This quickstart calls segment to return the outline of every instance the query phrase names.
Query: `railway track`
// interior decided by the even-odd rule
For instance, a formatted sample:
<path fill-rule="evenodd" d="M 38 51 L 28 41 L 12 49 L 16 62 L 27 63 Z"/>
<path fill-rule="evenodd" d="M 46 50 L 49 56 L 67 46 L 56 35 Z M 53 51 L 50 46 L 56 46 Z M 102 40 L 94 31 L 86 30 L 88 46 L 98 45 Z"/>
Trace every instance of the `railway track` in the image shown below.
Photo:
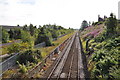
<path fill-rule="evenodd" d="M 59 79 L 60 72 L 61 72 L 66 60 L 68 56 L 69 51 L 71 47 L 73 40 L 75 36 L 74 35 L 70 41 L 69 41 L 67 45 L 63 51 L 63 54 L 62 52 L 60 57 L 59 57 L 57 62 L 51 71 L 47 78 L 47 80 L 52 79 L 50 78 L 55 78 Z M 71 43 L 71 41 L 72 41 L 72 42 Z"/>
<path fill-rule="evenodd" d="M 64 78 L 68 80 L 80 80 L 80 78 L 84 78 L 84 76 L 83 65 L 79 63 L 81 63 L 82 62 L 80 53 L 80 46 L 78 34 L 77 32 L 71 39 L 68 43 L 65 48 L 61 54 L 57 59 L 55 63 L 54 63 L 52 68 L 46 72 L 48 74 L 45 74 L 44 78 L 48 78 L 46 79 L 49 80 L 54 79 L 59 80 Z M 81 61 L 79 61 L 80 59 Z M 81 75 L 83 76 L 80 76 Z"/>
<path fill-rule="evenodd" d="M 73 79 L 77 78 L 77 72 L 78 68 L 77 70 L 77 64 L 78 60 L 77 55 L 76 42 L 76 36 L 73 42 L 70 50 L 67 58 L 65 62 L 61 72 L 59 76 L 61 76 L 58 78 L 67 78 L 68 80 L 72 78 L 75 78 Z"/>

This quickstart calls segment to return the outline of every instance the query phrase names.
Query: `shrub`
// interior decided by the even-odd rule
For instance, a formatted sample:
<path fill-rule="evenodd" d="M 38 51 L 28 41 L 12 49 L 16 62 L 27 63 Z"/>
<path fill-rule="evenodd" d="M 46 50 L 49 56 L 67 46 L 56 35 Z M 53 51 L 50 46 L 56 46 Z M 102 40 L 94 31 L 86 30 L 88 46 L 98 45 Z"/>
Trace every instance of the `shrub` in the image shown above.
<path fill-rule="evenodd" d="M 7 43 L 9 39 L 9 35 L 7 31 L 4 29 L 2 29 L 2 43 Z"/>
<path fill-rule="evenodd" d="M 18 60 L 20 64 L 25 64 L 25 66 L 28 62 L 33 63 L 38 63 L 38 62 L 41 58 L 42 60 L 41 51 L 39 50 L 28 50 L 24 52 L 17 58 L 17 62 Z M 39 60 L 38 60 L 38 59 L 39 59 Z"/>
<path fill-rule="evenodd" d="M 24 73 L 28 72 L 27 71 L 27 69 L 25 65 L 24 64 L 20 64 L 17 60 L 17 62 L 20 68 L 19 72 Z"/>
<path fill-rule="evenodd" d="M 100 59 L 103 59 L 105 55 L 105 51 L 101 50 L 100 51 L 96 51 L 98 52 L 92 56 L 92 61 L 97 61 L 95 62 L 100 61 Z"/>
<path fill-rule="evenodd" d="M 20 51 L 21 49 L 20 48 L 20 44 L 19 43 L 15 43 L 11 45 L 8 47 L 8 53 L 15 53 Z"/>
<path fill-rule="evenodd" d="M 120 51 L 119 50 L 119 42 L 120 44 L 119 39 L 119 37 L 115 37 L 117 38 L 108 38 L 108 39 L 103 41 L 102 43 L 98 43 L 97 47 L 96 45 L 97 50 L 96 51 L 94 55 L 93 53 L 91 60 L 95 62 L 96 62 L 94 67 L 91 73 L 94 78 L 102 78 L 111 79 L 118 78 L 119 72 L 120 72 L 119 67 L 120 63 L 119 56 Z"/>

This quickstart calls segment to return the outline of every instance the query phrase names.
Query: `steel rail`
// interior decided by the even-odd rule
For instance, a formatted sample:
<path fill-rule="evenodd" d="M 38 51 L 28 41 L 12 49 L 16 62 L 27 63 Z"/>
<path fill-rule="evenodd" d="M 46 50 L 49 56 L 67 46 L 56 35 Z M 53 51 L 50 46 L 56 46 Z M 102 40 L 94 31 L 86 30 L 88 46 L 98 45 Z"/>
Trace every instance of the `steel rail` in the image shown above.
<path fill-rule="evenodd" d="M 56 65 L 54 67 L 48 77 L 47 77 L 47 80 L 49 80 L 52 76 L 57 67 L 61 61 L 63 57 L 65 55 L 65 53 L 62 53 L 62 56 L 58 58 Z M 73 41 L 75 35 L 73 35 L 73 37 L 72 37 L 72 41 L 70 39 L 66 47 L 65 47 L 65 51 L 64 52 L 66 52 L 68 48 L 68 47 L 71 47 L 69 45 L 72 45 Z M 62 68 L 60 69 L 59 73 L 61 73 L 62 68 L 63 68 L 65 61 L 66 61 L 67 57 L 65 58 L 64 63 L 62 64 Z M 60 74 L 57 75 L 57 79 L 59 79 Z M 71 42 L 70 41 L 71 41 Z M 71 43 L 71 44 L 70 43 Z"/>
<path fill-rule="evenodd" d="M 52 70 L 48 77 L 47 80 L 49 80 L 53 73 L 53 74 L 59 63 L 59 64 L 63 56 L 66 54 L 62 54 L 62 56 L 59 57 L 57 60 L 57 62 L 53 69 Z M 67 50 L 67 47 L 65 48 L 65 52 Z M 70 42 L 69 42 L 70 43 Z M 67 46 L 68 46 L 68 45 Z"/>

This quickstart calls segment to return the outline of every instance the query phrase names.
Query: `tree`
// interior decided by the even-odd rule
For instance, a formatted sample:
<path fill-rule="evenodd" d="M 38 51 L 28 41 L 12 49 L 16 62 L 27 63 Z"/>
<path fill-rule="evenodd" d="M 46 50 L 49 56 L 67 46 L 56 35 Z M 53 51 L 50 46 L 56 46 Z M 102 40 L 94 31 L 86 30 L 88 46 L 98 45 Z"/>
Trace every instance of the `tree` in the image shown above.
<path fill-rule="evenodd" d="M 17 26 L 18 27 L 20 27 L 19 23 Z"/>
<path fill-rule="evenodd" d="M 23 31 L 21 33 L 21 38 L 23 42 L 29 42 L 29 40 L 31 36 L 29 32 Z"/>
<path fill-rule="evenodd" d="M 89 20 L 89 25 L 90 27 L 91 23 Z"/>
<path fill-rule="evenodd" d="M 23 31 L 21 33 L 21 39 L 23 42 L 27 42 L 29 44 L 29 48 L 33 48 L 34 46 L 34 39 L 30 34 L 29 32 Z"/>
<path fill-rule="evenodd" d="M 29 28 L 29 30 L 32 37 L 34 34 L 35 28 L 32 23 L 31 25 L 30 23 Z"/>
<path fill-rule="evenodd" d="M 43 26 L 39 25 L 39 29 Z"/>
<path fill-rule="evenodd" d="M 14 39 L 14 30 L 12 29 L 11 28 L 9 32 L 8 32 L 10 36 L 9 37 L 11 40 Z"/>
<path fill-rule="evenodd" d="M 14 39 L 21 39 L 21 30 L 16 28 L 14 30 Z"/>
<path fill-rule="evenodd" d="M 110 15 L 110 16 L 106 22 L 106 23 L 107 34 L 111 35 L 109 34 L 114 34 L 116 31 L 117 24 L 117 20 L 115 16 L 115 14 L 114 16 L 112 12 Z"/>
<path fill-rule="evenodd" d="M 50 38 L 45 34 L 40 34 L 39 32 L 37 39 L 36 38 L 35 44 L 38 44 L 44 42 L 46 43 L 46 46 L 51 46 L 52 44 Z"/>
<path fill-rule="evenodd" d="M 57 38 L 58 36 L 57 32 L 58 31 L 52 30 L 51 34 L 52 32 L 52 38 Z"/>
<path fill-rule="evenodd" d="M 27 25 L 24 25 L 23 28 L 23 30 L 28 31 L 28 29 Z"/>
<path fill-rule="evenodd" d="M 14 29 L 10 29 L 10 31 L 8 32 L 10 36 L 9 38 L 12 40 L 13 39 L 21 39 L 21 29 L 15 28 Z"/>
<path fill-rule="evenodd" d="M 88 28 L 88 24 L 86 20 L 84 20 L 81 25 L 81 30 L 84 30 L 87 26 Z"/>
<path fill-rule="evenodd" d="M 45 31 L 43 27 L 41 28 L 40 29 L 40 33 L 38 34 L 45 34 Z"/>
<path fill-rule="evenodd" d="M 8 32 L 4 29 L 2 29 L 2 43 L 4 43 L 8 42 L 9 38 L 9 36 Z"/>
<path fill-rule="evenodd" d="M 94 26 L 94 20 L 92 23 L 92 26 Z"/>

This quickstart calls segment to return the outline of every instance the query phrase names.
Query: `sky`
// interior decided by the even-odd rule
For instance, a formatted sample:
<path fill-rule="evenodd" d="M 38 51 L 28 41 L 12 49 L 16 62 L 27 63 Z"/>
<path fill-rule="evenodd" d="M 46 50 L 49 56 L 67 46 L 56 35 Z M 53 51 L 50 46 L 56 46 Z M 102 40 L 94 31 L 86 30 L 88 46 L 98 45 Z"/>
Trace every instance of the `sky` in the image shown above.
<path fill-rule="evenodd" d="M 98 20 L 98 16 L 99 14 L 102 18 L 105 15 L 109 17 L 109 16 L 111 12 L 115 14 L 118 19 L 118 3 L 120 0 L 0 0 L 0 25 L 13 25 L 15 26 L 19 24 L 21 26 L 25 25 L 25 24 L 29 25 L 31 23 L 34 25 L 39 26 L 37 25 L 52 24 L 60 25 L 66 28 L 70 28 L 79 29 L 81 24 L 83 20 L 87 20 L 89 23 L 89 21 L 94 22 Z"/>

